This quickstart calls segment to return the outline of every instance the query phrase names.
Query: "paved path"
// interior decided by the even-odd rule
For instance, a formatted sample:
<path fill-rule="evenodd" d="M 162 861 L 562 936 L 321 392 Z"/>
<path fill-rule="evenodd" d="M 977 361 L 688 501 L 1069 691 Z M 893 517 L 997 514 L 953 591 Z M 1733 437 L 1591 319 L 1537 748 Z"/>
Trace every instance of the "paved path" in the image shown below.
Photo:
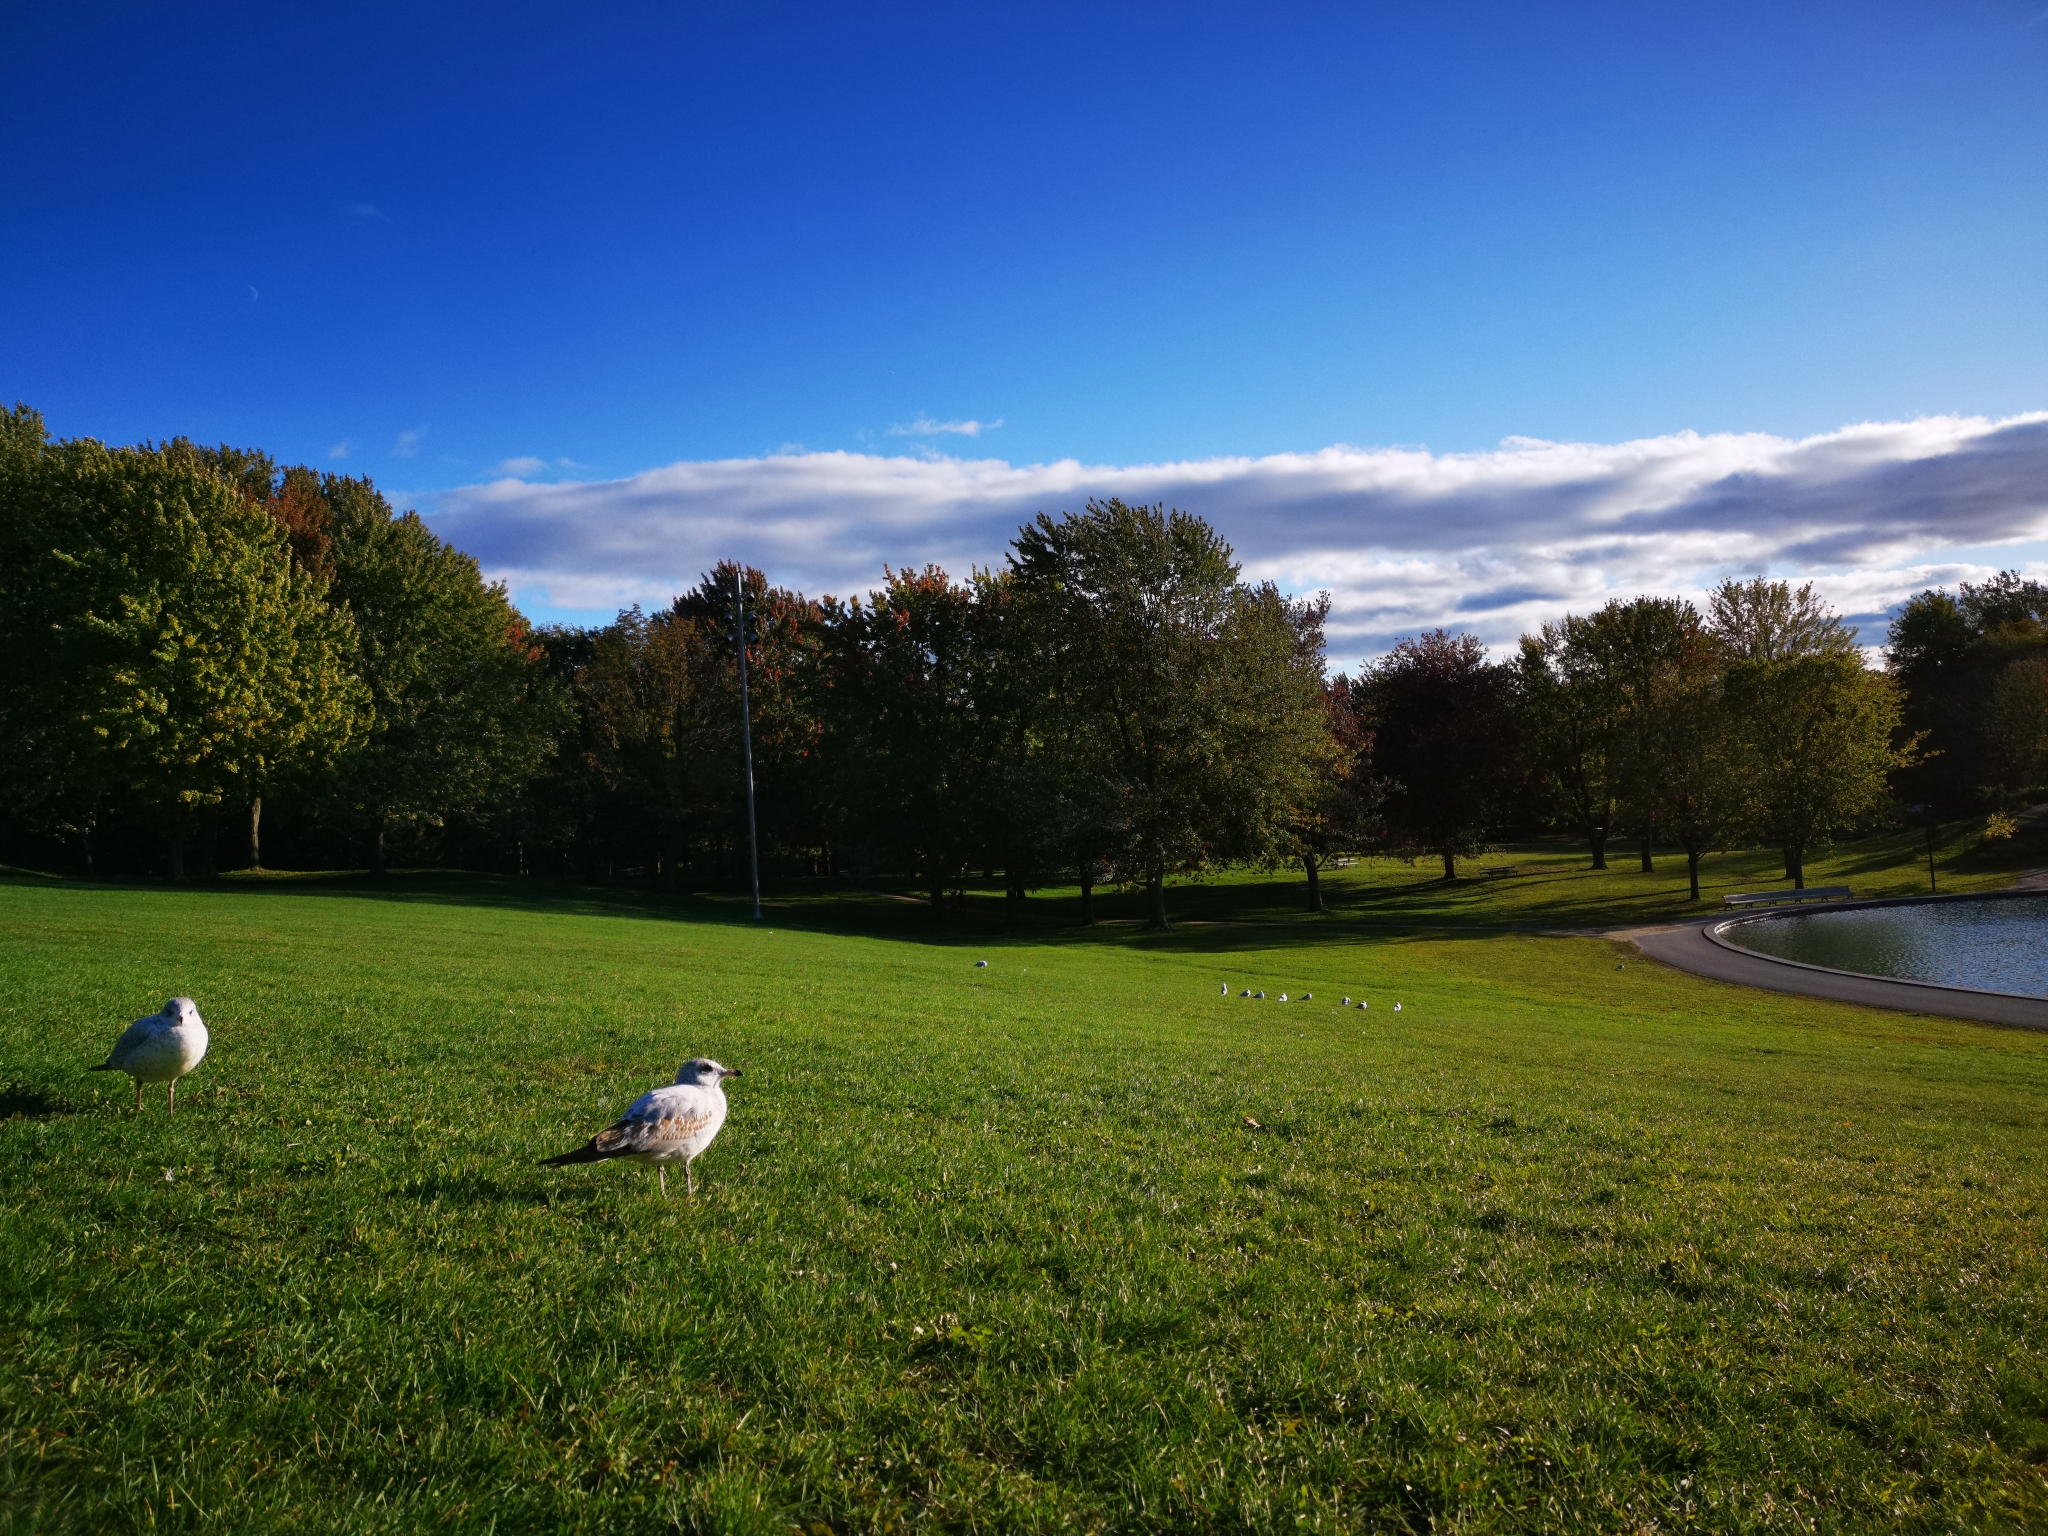
<path fill-rule="evenodd" d="M 2022 1027 L 2048 1029 L 2048 998 L 2032 998 L 1840 972 L 1779 961 L 1729 948 L 1708 938 L 1706 928 L 1727 918 L 1728 913 L 1672 925 L 1615 930 L 1608 937 L 1632 942 L 1647 956 L 1686 971 L 1728 982 L 1870 1006 Z"/>

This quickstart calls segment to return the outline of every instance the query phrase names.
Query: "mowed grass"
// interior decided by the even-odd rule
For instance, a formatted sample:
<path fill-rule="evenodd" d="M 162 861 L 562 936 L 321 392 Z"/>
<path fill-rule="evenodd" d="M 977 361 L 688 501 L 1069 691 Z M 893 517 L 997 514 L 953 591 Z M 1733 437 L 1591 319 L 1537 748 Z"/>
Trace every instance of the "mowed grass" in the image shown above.
<path fill-rule="evenodd" d="M 9 1530 L 855 1531 L 910 1530 L 2016 1530 L 2048 1526 L 2048 1274 L 2043 1258 L 2048 1039 L 1725 987 L 1655 966 L 1602 939 L 1325 923 L 1002 936 L 902 925 L 889 934 L 745 927 L 719 903 L 633 901 L 532 882 L 392 878 L 380 891 L 349 882 L 179 891 L 0 881 L 0 1524 Z M 693 1201 L 659 1199 L 651 1169 L 541 1167 L 697 1052 L 746 1069 Z M 199 999 L 214 1046 L 167 1119 L 158 1089 L 133 1119 L 126 1079 L 83 1075 L 126 1022 L 179 992 Z"/>

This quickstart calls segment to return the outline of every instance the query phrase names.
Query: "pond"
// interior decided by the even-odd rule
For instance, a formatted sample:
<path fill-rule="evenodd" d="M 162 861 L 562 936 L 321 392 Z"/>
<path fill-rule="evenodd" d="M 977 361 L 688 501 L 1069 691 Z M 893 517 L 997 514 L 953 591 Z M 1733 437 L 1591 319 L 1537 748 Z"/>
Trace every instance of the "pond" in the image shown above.
<path fill-rule="evenodd" d="M 2048 892 L 2040 896 L 1996 900 L 1943 902 L 1831 912 L 1821 911 L 1735 924 L 1720 930 L 1721 938 L 1757 953 L 1852 972 L 2035 996 L 2048 996 Z"/>

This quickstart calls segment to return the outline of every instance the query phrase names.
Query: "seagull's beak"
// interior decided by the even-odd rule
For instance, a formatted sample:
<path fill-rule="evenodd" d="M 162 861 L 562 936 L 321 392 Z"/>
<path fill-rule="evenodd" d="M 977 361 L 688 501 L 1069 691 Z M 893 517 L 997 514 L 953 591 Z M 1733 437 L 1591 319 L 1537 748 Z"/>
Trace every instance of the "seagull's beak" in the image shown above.
<path fill-rule="evenodd" d="M 744 1075 L 743 1069 L 721 1068 L 722 1077 L 736 1077 Z"/>

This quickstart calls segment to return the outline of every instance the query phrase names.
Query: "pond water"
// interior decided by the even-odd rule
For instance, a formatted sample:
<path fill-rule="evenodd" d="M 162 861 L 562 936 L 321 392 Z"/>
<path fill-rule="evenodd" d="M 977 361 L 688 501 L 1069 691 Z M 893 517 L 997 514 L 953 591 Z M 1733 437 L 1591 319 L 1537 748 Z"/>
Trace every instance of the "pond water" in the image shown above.
<path fill-rule="evenodd" d="M 1723 939 L 1759 953 L 1847 971 L 2027 995 L 2048 996 L 2048 893 L 2038 897 L 1937 903 L 1836 912 L 1819 911 L 1737 925 L 1721 932 Z"/>

